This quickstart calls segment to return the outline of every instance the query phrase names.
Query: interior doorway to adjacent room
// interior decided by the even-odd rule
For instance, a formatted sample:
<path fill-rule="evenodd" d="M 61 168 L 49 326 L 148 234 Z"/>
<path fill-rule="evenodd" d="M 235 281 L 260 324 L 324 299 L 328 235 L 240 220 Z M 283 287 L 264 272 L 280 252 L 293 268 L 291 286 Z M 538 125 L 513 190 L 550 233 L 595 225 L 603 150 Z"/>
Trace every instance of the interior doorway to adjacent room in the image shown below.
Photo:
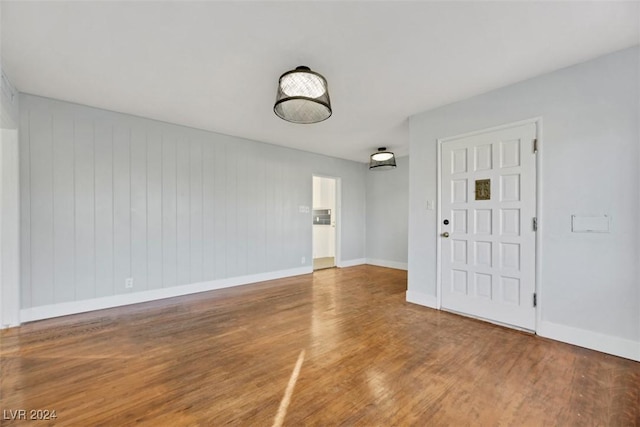
<path fill-rule="evenodd" d="M 313 232 L 313 270 L 331 268 L 336 266 L 336 252 L 337 198 L 337 180 L 333 178 L 313 176 L 313 206 L 312 210 Z"/>

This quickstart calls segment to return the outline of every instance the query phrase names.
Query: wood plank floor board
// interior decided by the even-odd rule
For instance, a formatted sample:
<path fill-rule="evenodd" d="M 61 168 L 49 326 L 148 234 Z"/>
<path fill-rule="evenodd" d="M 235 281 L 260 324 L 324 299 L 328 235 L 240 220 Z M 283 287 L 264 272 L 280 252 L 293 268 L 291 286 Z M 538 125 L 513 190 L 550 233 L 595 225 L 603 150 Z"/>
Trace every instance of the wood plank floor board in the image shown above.
<path fill-rule="evenodd" d="M 302 366 L 286 412 L 284 426 L 490 425 L 640 426 L 640 363 L 627 360 L 405 302 L 406 271 L 361 265 L 351 268 L 322 270 L 307 275 L 26 324 L 0 333 L 0 410 L 33 409 L 56 409 L 56 422 L 38 421 L 37 425 L 85 426 L 90 425 L 209 426 L 214 425 L 271 426 L 299 357 L 304 350 Z M 1 426 L 36 425 L 28 421 L 0 419 Z"/>

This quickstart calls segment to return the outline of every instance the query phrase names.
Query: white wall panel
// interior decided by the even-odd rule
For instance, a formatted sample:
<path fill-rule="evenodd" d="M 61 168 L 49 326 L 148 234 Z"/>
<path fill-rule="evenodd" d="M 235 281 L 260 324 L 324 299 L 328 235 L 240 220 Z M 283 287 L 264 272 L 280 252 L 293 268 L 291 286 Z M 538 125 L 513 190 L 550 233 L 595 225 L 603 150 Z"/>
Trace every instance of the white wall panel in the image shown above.
<path fill-rule="evenodd" d="M 216 248 L 215 235 L 216 219 L 215 214 L 216 210 L 215 195 L 215 150 L 213 144 L 208 144 L 205 139 L 202 144 L 202 247 L 202 270 L 203 280 L 207 281 L 215 279 L 216 260 Z"/>
<path fill-rule="evenodd" d="M 203 281 L 203 168 L 202 145 L 200 141 L 196 139 L 190 141 L 190 202 L 189 206 L 190 214 L 190 282 L 198 282 Z"/>
<path fill-rule="evenodd" d="M 236 186 L 236 209 L 235 213 L 236 219 L 236 270 L 233 276 L 242 276 L 247 274 L 248 239 L 247 229 L 249 218 L 248 208 L 250 204 L 248 199 L 249 183 L 249 177 L 247 165 L 247 154 L 244 147 L 236 147 Z M 258 183 L 252 182 L 253 186 Z"/>
<path fill-rule="evenodd" d="M 114 245 L 114 290 L 116 294 L 130 292 L 124 287 L 125 279 L 131 277 L 131 248 L 132 244 L 131 235 L 131 192 L 130 180 L 131 128 L 122 124 L 116 124 L 113 131 L 113 201 L 114 221 L 113 225 Z M 80 282 L 77 286 L 84 286 Z"/>
<path fill-rule="evenodd" d="M 31 296 L 32 289 L 31 270 L 32 261 L 31 256 L 31 156 L 30 129 L 30 120 L 31 114 L 29 110 L 21 111 L 20 118 L 19 140 L 20 176 L 20 267 L 20 295 L 21 307 L 31 307 L 33 302 Z"/>
<path fill-rule="evenodd" d="M 95 202 L 94 191 L 95 187 L 94 158 L 94 136 L 93 123 L 86 119 L 77 118 L 74 122 L 74 186 L 75 229 L 74 233 L 75 239 L 75 299 L 80 300 L 95 298 L 95 293 Z M 57 204 L 57 196 L 54 203 Z M 58 251 L 55 257 L 59 257 Z"/>
<path fill-rule="evenodd" d="M 285 218 L 288 218 L 286 229 L 288 235 L 287 239 L 290 245 L 286 253 L 286 265 L 301 266 L 301 255 L 306 254 L 306 260 L 312 259 L 312 255 L 308 252 L 312 247 L 312 226 L 311 211 L 302 215 L 299 211 L 299 205 L 310 207 L 312 204 L 312 177 L 310 173 L 302 179 L 296 179 L 293 177 L 300 177 L 304 176 L 307 170 L 307 166 L 297 162 L 289 162 L 287 165 L 287 172 L 286 179 L 291 187 L 292 197 L 286 200 Z M 300 235 L 308 236 L 307 241 L 295 237 Z"/>
<path fill-rule="evenodd" d="M 53 181 L 55 202 L 53 207 L 54 237 L 54 303 L 75 300 L 75 257 L 56 256 L 56 254 L 75 253 L 75 221 L 76 217 L 75 206 L 75 132 L 73 118 L 66 114 L 57 114 L 53 121 L 53 139 L 54 143 L 53 158 Z"/>
<path fill-rule="evenodd" d="M 20 163 L 21 183 L 21 305 L 26 309 L 217 280 L 311 267 L 311 213 L 299 213 L 298 206 L 311 206 L 313 173 L 341 177 L 344 192 L 343 207 L 343 260 L 364 259 L 365 167 L 360 164 L 241 139 L 28 95 L 21 95 Z M 134 278 L 134 288 L 125 289 L 125 278 Z"/>
<path fill-rule="evenodd" d="M 114 217 L 113 184 L 114 180 L 113 171 L 113 125 L 109 122 L 96 122 L 95 127 L 95 221 L 95 297 L 109 296 L 114 294 Z"/>
<path fill-rule="evenodd" d="M 131 223 L 131 275 L 134 279 L 134 288 L 139 291 L 148 289 L 148 257 L 147 250 L 148 242 L 147 238 L 148 229 L 147 220 L 148 216 L 147 197 L 148 192 L 147 183 L 147 173 L 148 153 L 146 129 L 142 126 L 136 125 L 131 128 L 131 137 L 130 154 L 131 158 L 130 179 Z"/>
<path fill-rule="evenodd" d="M 268 220 L 266 224 L 266 240 L 271 243 L 265 255 L 266 259 L 267 265 L 282 266 L 281 256 L 282 248 L 282 226 L 283 222 L 282 213 L 282 185 L 281 180 L 282 168 L 277 163 L 277 159 L 269 159 L 273 167 L 266 169 L 266 178 L 267 184 L 265 189 L 266 199 L 266 215 Z"/>
<path fill-rule="evenodd" d="M 265 188 L 268 184 L 265 180 L 265 163 L 257 155 L 252 155 L 247 158 L 247 181 L 254 184 L 249 186 L 247 195 L 249 204 L 248 209 L 247 238 L 248 242 L 247 259 L 248 264 L 247 269 L 247 274 L 255 274 L 266 269 L 265 253 L 266 241 L 266 220 L 265 216 L 266 212 Z"/>
<path fill-rule="evenodd" d="M 255 158 L 254 162 L 257 172 L 258 170 L 257 178 L 261 185 L 256 188 L 257 194 L 255 198 L 259 203 L 257 211 L 258 218 L 256 222 L 254 233 L 256 240 L 259 244 L 256 251 L 256 261 L 255 272 L 268 270 L 267 255 L 269 248 L 269 241 L 267 238 L 267 223 L 271 220 L 267 215 L 267 188 L 273 184 L 267 180 L 267 172 L 269 168 L 265 162 L 260 158 Z M 263 148 L 261 153 L 266 154 L 266 148 Z"/>
<path fill-rule="evenodd" d="M 191 268 L 190 264 L 191 256 L 191 242 L 190 225 L 191 219 L 190 212 L 191 196 L 190 177 L 191 171 L 189 142 L 182 134 L 177 141 L 176 146 L 176 189 L 177 193 L 176 220 L 177 251 L 176 255 L 177 269 L 177 284 L 180 285 L 191 283 Z"/>
<path fill-rule="evenodd" d="M 227 252 L 227 247 L 228 237 L 227 233 L 228 227 L 226 205 L 227 207 L 227 175 L 228 157 L 225 143 L 218 144 L 214 144 L 213 139 L 209 139 L 209 145 L 215 147 L 215 163 L 213 189 L 213 199 L 211 204 L 214 210 L 213 214 L 214 220 L 214 240 L 215 258 L 214 279 L 219 279 L 229 277 L 227 266 L 228 261 Z"/>
<path fill-rule="evenodd" d="M 19 185 L 22 173 L 19 167 L 19 157 L 23 155 L 17 129 L 20 125 L 18 93 L 2 70 L 2 64 L 0 63 L 0 206 L 0 328 L 16 326 L 20 324 L 20 265 L 21 249 L 20 241 L 21 225 L 20 212 L 21 208 L 20 201 L 23 197 Z"/>
<path fill-rule="evenodd" d="M 172 133 L 168 133 L 163 136 L 162 151 L 162 259 L 162 269 L 163 287 L 170 287 L 178 285 L 177 274 L 177 175 L 176 136 Z"/>
<path fill-rule="evenodd" d="M 20 223 L 19 188 L 19 151 L 18 130 L 2 128 L 0 132 L 0 328 L 12 327 L 20 325 L 20 289 L 19 285 L 20 263 L 20 241 L 19 227 Z M 4 96 L 0 98 L 0 103 L 6 103 Z"/>
<path fill-rule="evenodd" d="M 31 193 L 31 248 L 30 252 L 31 268 L 31 282 L 34 289 L 31 294 L 32 304 L 37 305 L 47 305 L 55 302 L 53 280 L 53 254 L 53 164 L 51 160 L 53 156 L 53 145 L 52 136 L 53 122 L 51 113 L 47 109 L 40 108 L 31 110 L 31 118 L 29 127 L 31 179 L 30 185 Z M 69 285 L 73 286 L 73 282 Z"/>
<path fill-rule="evenodd" d="M 147 177 L 146 181 L 147 233 L 147 289 L 153 289 L 162 288 L 163 283 L 162 268 L 162 253 L 163 249 L 162 228 L 162 134 L 156 129 L 149 129 L 146 136 L 147 156 L 146 167 Z"/>
<path fill-rule="evenodd" d="M 230 277 L 240 276 L 240 272 L 238 266 L 238 228 L 237 205 L 237 194 L 238 166 L 237 151 L 236 147 L 228 146 L 226 158 L 227 162 L 225 181 L 225 205 L 221 208 L 225 210 L 226 226 L 225 235 L 226 275 Z"/>

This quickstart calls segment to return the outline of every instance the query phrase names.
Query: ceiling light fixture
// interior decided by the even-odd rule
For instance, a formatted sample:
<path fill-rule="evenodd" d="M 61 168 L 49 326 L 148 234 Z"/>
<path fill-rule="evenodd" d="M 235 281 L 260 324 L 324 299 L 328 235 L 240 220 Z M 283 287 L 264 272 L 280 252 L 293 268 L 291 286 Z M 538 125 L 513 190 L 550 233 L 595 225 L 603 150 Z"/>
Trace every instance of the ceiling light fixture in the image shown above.
<path fill-rule="evenodd" d="M 396 160 L 393 152 L 387 151 L 387 147 L 380 147 L 377 152 L 370 156 L 369 170 L 387 170 L 391 169 L 396 168 Z"/>
<path fill-rule="evenodd" d="M 287 121 L 302 124 L 309 124 L 324 121 L 332 115 L 331 107 L 326 79 L 321 75 L 312 71 L 307 66 L 300 66 L 295 69 L 285 73 L 280 77 L 274 111 L 277 116 Z"/>

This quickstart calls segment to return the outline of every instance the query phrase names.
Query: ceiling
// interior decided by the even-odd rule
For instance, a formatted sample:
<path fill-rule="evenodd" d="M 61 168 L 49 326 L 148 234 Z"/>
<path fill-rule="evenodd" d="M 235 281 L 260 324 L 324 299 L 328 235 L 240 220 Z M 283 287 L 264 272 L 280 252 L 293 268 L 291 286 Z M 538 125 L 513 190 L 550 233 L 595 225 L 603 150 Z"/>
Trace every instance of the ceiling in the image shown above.
<path fill-rule="evenodd" d="M 22 92 L 59 99 L 362 162 L 379 146 L 387 146 L 398 155 L 408 154 L 408 116 L 460 100 L 640 43 L 640 2 L 459 2 L 343 1 L 117 2 L 113 1 L 33 2 L 1 1 L 1 51 L 3 67 L 10 80 Z M 310 125 L 296 125 L 281 120 L 273 112 L 278 77 L 284 72 L 303 64 L 324 75 L 329 83 L 334 116 L 326 121 Z"/>

